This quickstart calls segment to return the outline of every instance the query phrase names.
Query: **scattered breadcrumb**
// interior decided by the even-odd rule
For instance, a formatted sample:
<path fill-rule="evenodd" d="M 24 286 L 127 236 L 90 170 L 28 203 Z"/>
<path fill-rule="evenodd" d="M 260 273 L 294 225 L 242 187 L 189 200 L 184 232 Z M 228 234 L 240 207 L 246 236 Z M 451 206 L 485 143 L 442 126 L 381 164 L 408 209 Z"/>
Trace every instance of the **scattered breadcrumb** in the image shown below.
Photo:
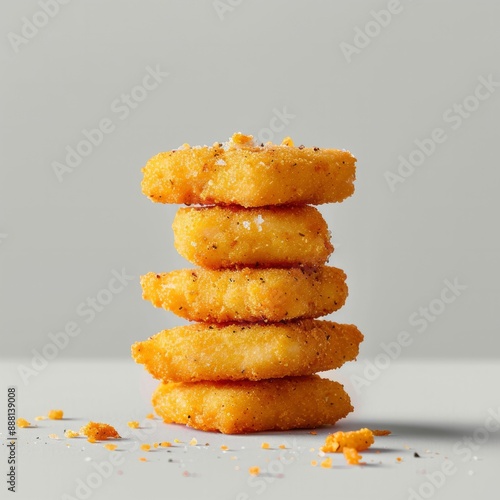
<path fill-rule="evenodd" d="M 178 439 L 176 437 L 174 440 L 175 443 L 181 443 L 183 442 Z"/>
<path fill-rule="evenodd" d="M 88 437 L 87 441 L 92 444 L 96 443 L 97 441 L 96 439 L 92 437 Z"/>
<path fill-rule="evenodd" d="M 356 448 L 350 447 L 344 447 L 343 450 L 343 454 L 346 460 L 349 465 L 359 465 L 360 461 L 362 457 L 358 452 Z"/>
<path fill-rule="evenodd" d="M 117 449 L 117 445 L 116 444 L 108 443 L 104 445 L 104 448 L 110 451 L 113 451 Z"/>
<path fill-rule="evenodd" d="M 37 421 L 41 421 L 47 419 L 47 417 L 45 416 L 39 416 L 35 417 L 35 420 Z"/>
<path fill-rule="evenodd" d="M 59 439 L 59 436 L 57 434 L 53 433 L 52 433 L 47 436 L 51 439 Z"/>
<path fill-rule="evenodd" d="M 325 444 L 321 449 L 324 452 L 336 452 L 341 453 L 345 447 L 353 448 L 358 451 L 362 451 L 367 449 L 374 443 L 374 439 L 372 431 L 366 428 L 364 428 L 357 431 L 345 432 L 337 432 L 326 437 Z"/>
<path fill-rule="evenodd" d="M 32 424 L 25 419 L 23 418 L 18 418 L 16 422 L 16 423 L 19 428 L 24 428 L 32 426 L 30 425 Z"/>
<path fill-rule="evenodd" d="M 166 441 L 164 441 L 160 443 L 160 446 L 163 447 L 170 447 L 172 446 L 170 442 Z"/>
<path fill-rule="evenodd" d="M 284 444 L 282 444 L 278 446 L 280 447 L 278 448 L 282 449 L 286 449 L 286 445 Z"/>
<path fill-rule="evenodd" d="M 228 446 L 225 445 L 221 445 L 220 449 L 223 451 L 227 451 L 228 450 Z"/>
<path fill-rule="evenodd" d="M 52 420 L 59 420 L 63 418 L 63 410 L 57 409 L 53 410 L 50 410 L 48 413 L 48 418 Z"/>
<path fill-rule="evenodd" d="M 153 442 L 153 448 L 155 448 L 155 449 L 159 447 L 159 443 L 155 442 L 154 444 Z"/>
<path fill-rule="evenodd" d="M 64 436 L 67 438 L 75 438 L 80 436 L 80 433 L 72 430 L 67 429 L 69 430 L 66 430 Z"/>
<path fill-rule="evenodd" d="M 332 459 L 331 457 L 327 457 L 320 464 L 322 468 L 331 468 L 332 466 Z"/>
<path fill-rule="evenodd" d="M 402 457 L 399 457 L 399 455 L 396 459 L 397 462 L 402 462 L 403 461 Z"/>
<path fill-rule="evenodd" d="M 150 419 L 154 419 L 154 414 L 152 413 L 150 413 L 146 415 L 146 418 Z"/>
<path fill-rule="evenodd" d="M 373 429 L 372 431 L 373 435 L 378 437 L 379 436 L 386 436 L 391 434 L 391 431 L 389 430 L 383 430 Z"/>
<path fill-rule="evenodd" d="M 264 449 L 269 449 L 270 447 L 269 443 L 265 442 L 264 441 L 261 445 L 261 448 Z"/>
<path fill-rule="evenodd" d="M 139 457 L 139 458 L 138 460 L 142 462 L 146 462 L 147 460 L 147 458 L 143 457 Z"/>
<path fill-rule="evenodd" d="M 258 476 L 260 472 L 260 468 L 257 466 L 251 466 L 249 469 L 249 474 L 253 476 Z"/>
<path fill-rule="evenodd" d="M 141 444 L 140 449 L 144 451 L 150 451 L 151 447 L 151 445 L 144 443 L 145 444 Z"/>
<path fill-rule="evenodd" d="M 308 433 L 312 435 L 317 435 L 317 432 L 313 430 Z"/>
<path fill-rule="evenodd" d="M 136 429 L 139 428 L 139 422 L 137 421 L 130 421 L 127 423 L 128 427 Z"/>
<path fill-rule="evenodd" d="M 189 445 L 194 446 L 195 446 L 199 443 L 198 442 L 196 438 L 192 438 L 190 442 L 189 441 Z"/>
<path fill-rule="evenodd" d="M 293 140 L 289 137 L 288 136 L 284 138 L 281 144 L 281 145 L 286 146 L 293 147 L 294 145 L 294 144 Z"/>
<path fill-rule="evenodd" d="M 111 438 L 120 438 L 120 436 L 114 427 L 108 424 L 95 422 L 90 421 L 89 423 L 80 429 L 80 433 L 87 436 L 89 442 L 102 441 Z"/>
<path fill-rule="evenodd" d="M 315 466 L 313 467 L 317 466 L 318 463 L 317 460 L 311 460 L 311 466 Z"/>

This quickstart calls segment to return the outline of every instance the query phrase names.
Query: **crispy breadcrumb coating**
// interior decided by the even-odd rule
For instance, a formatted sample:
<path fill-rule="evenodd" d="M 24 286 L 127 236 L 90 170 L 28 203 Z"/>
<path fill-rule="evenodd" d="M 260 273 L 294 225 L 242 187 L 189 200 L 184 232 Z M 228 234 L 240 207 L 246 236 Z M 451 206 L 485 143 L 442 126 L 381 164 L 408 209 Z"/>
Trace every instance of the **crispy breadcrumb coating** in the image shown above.
<path fill-rule="evenodd" d="M 333 250 L 327 225 L 317 208 L 305 205 L 296 207 L 270 207 L 254 209 L 246 209 L 239 207 L 226 207 L 180 208 L 175 216 L 173 226 L 175 247 L 180 254 L 189 261 L 197 265 L 212 269 L 235 267 L 279 267 L 316 266 L 324 264 Z"/>
<path fill-rule="evenodd" d="M 174 423 L 185 424 L 194 428 L 207 431 L 219 431 L 226 434 L 234 434 L 274 430 L 287 430 L 297 428 L 308 428 L 333 424 L 353 410 L 349 397 L 341 384 L 315 376 L 293 377 L 257 381 L 234 381 L 183 383 L 160 384 L 153 395 L 152 403 L 156 411 L 166 423 Z"/>
<path fill-rule="evenodd" d="M 356 358 L 363 336 L 354 325 L 346 325 L 323 320 L 300 320 L 289 322 L 263 324 L 265 323 L 227 324 L 223 325 L 198 323 L 166 330 L 145 341 L 135 343 L 132 347 L 132 356 L 136 362 L 144 364 L 146 369 L 156 378 L 165 381 L 189 382 L 207 380 L 256 380 L 289 376 L 307 375 L 340 367 L 345 362 Z"/>
<path fill-rule="evenodd" d="M 184 269 L 161 274 L 149 273 L 141 278 L 144 299 L 150 301 L 157 307 L 161 307 L 189 320 L 209 322 L 248 321 L 278 321 L 299 318 L 313 318 L 326 315 L 341 308 L 345 303 L 348 292 L 345 273 L 341 270 L 333 267 L 321 266 L 317 268 L 259 269 L 244 268 L 238 271 L 231 270 Z"/>

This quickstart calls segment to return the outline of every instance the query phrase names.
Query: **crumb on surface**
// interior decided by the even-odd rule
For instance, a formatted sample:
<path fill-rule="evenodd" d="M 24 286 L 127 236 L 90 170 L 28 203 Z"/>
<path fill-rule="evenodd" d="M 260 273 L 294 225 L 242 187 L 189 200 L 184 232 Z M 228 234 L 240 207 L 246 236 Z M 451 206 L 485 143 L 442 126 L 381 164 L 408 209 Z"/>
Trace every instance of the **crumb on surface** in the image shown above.
<path fill-rule="evenodd" d="M 62 419 L 64 414 L 63 410 L 57 409 L 53 409 L 48 412 L 48 418 L 52 420 L 58 420 Z"/>
<path fill-rule="evenodd" d="M 372 432 L 374 436 L 386 436 L 391 434 L 391 431 L 386 429 L 382 430 L 377 429 L 373 429 Z"/>
<path fill-rule="evenodd" d="M 25 419 L 23 418 L 18 418 L 16 422 L 16 423 L 19 428 L 23 428 L 30 427 L 31 425 L 31 423 Z"/>
<path fill-rule="evenodd" d="M 402 462 L 403 461 L 402 457 L 398 456 L 396 459 L 397 462 Z"/>
<path fill-rule="evenodd" d="M 258 476 L 260 472 L 260 468 L 257 466 L 251 466 L 249 469 L 249 474 L 253 476 Z"/>
<path fill-rule="evenodd" d="M 322 468 L 331 468 L 332 466 L 332 459 L 331 457 L 327 457 L 320 464 Z"/>
<path fill-rule="evenodd" d="M 343 450 L 343 454 L 346 460 L 349 465 L 359 465 L 362 457 L 355 448 L 349 447 L 344 447 Z"/>
<path fill-rule="evenodd" d="M 151 445 L 144 443 L 145 444 L 141 444 L 140 449 L 143 451 L 150 451 L 151 447 Z"/>
<path fill-rule="evenodd" d="M 279 449 L 286 449 L 286 445 L 285 444 L 281 444 L 280 446 L 279 444 Z"/>
<path fill-rule="evenodd" d="M 150 413 L 146 415 L 146 418 L 149 419 L 154 419 L 154 414 L 152 413 Z"/>
<path fill-rule="evenodd" d="M 80 436 L 80 433 L 69 429 L 65 431 L 64 436 L 67 438 L 75 438 Z"/>
<path fill-rule="evenodd" d="M 153 448 L 157 449 L 159 447 L 159 443 L 155 442 L 154 444 L 153 442 Z"/>
<path fill-rule="evenodd" d="M 59 436 L 57 434 L 53 433 L 52 433 L 47 436 L 51 439 L 59 439 Z"/>
<path fill-rule="evenodd" d="M 120 436 L 114 427 L 110 425 L 105 423 L 100 423 L 91 421 L 79 430 L 81 434 L 87 436 L 89 442 L 102 441 L 111 438 L 120 438 Z"/>
<path fill-rule="evenodd" d="M 189 445 L 194 446 L 195 446 L 199 443 L 198 442 L 196 438 L 192 438 L 190 442 L 189 441 Z"/>
<path fill-rule="evenodd" d="M 170 442 L 166 441 L 164 441 L 160 443 L 160 446 L 163 447 L 170 447 L 172 446 Z"/>
<path fill-rule="evenodd" d="M 117 449 L 117 444 L 107 443 L 103 445 L 105 449 L 110 450 L 108 451 L 113 451 Z"/>
<path fill-rule="evenodd" d="M 270 447 L 269 443 L 265 442 L 264 441 L 261 445 L 261 448 L 264 449 L 269 449 Z"/>
<path fill-rule="evenodd" d="M 127 423 L 128 427 L 135 429 L 139 428 L 139 422 L 137 421 L 130 421 Z"/>
<path fill-rule="evenodd" d="M 228 450 L 228 446 L 225 445 L 221 445 L 220 448 L 222 451 L 226 451 Z"/>
<path fill-rule="evenodd" d="M 138 460 L 142 462 L 146 462 L 147 460 L 147 458 L 145 457 L 139 457 L 139 458 Z"/>
<path fill-rule="evenodd" d="M 336 452 L 341 453 L 345 447 L 352 448 L 358 451 L 362 451 L 367 449 L 374 443 L 374 439 L 372 431 L 366 428 L 359 429 L 361 430 L 346 432 L 338 432 L 331 434 L 326 437 L 325 444 L 321 449 L 321 451 L 328 453 Z"/>
<path fill-rule="evenodd" d="M 36 416 L 35 419 L 35 421 L 40 421 L 45 420 L 48 418 L 45 416 Z"/>
<path fill-rule="evenodd" d="M 318 465 L 318 464 L 317 460 L 311 460 L 311 466 L 315 466 L 314 467 Z"/>

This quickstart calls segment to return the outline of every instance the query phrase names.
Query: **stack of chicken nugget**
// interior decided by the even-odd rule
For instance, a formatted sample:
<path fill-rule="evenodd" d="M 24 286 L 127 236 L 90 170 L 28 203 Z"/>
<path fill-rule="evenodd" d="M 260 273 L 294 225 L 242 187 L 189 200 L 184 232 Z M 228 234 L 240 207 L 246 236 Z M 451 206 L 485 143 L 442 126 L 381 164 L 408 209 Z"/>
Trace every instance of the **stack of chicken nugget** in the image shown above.
<path fill-rule="evenodd" d="M 154 202 L 189 205 L 178 210 L 173 223 L 175 247 L 181 255 L 198 267 L 160 274 L 150 273 L 141 278 L 144 299 L 195 323 L 166 330 L 132 346 L 132 357 L 161 382 L 151 398 L 156 412 L 165 422 L 185 424 L 193 428 L 230 434 L 315 427 L 333 424 L 353 410 L 349 397 L 340 383 L 321 377 L 315 373 L 338 368 L 345 362 L 356 359 L 363 336 L 355 326 L 316 319 L 339 309 L 344 305 L 348 292 L 345 272 L 325 264 L 333 250 L 326 222 L 314 205 L 342 201 L 354 192 L 355 158 L 345 150 L 298 147 L 287 137 L 281 145 L 255 144 L 252 137 L 237 133 L 226 143 L 217 143 L 210 147 L 183 147 L 154 156 L 143 169 L 142 191 Z"/>

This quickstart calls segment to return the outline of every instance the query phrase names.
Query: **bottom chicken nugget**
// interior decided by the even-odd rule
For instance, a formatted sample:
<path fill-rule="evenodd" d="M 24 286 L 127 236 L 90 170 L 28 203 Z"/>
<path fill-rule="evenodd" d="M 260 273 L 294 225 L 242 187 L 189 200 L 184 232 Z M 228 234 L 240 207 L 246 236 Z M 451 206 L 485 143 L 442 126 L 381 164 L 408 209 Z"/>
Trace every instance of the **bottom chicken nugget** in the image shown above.
<path fill-rule="evenodd" d="M 153 394 L 152 403 L 158 415 L 167 423 L 185 424 L 193 428 L 208 431 L 219 431 L 225 434 L 236 434 L 275 430 L 287 430 L 299 428 L 312 428 L 324 425 L 332 425 L 353 410 L 349 397 L 340 383 L 313 375 L 300 377 L 290 377 L 257 381 L 233 381 L 178 383 L 172 382 L 160 385 Z"/>

